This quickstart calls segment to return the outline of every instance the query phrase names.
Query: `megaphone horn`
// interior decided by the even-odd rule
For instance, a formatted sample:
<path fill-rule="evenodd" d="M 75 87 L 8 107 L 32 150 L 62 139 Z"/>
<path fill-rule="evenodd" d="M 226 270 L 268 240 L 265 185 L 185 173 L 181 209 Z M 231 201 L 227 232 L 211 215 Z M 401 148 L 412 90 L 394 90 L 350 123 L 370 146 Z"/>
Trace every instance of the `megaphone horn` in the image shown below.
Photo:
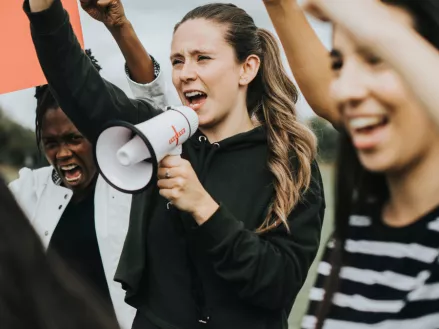
<path fill-rule="evenodd" d="M 193 135 L 198 128 L 198 117 L 194 110 L 185 106 L 169 106 L 163 113 L 137 125 L 122 121 L 112 121 L 105 126 L 100 133 L 95 146 L 95 158 L 98 169 L 103 178 L 114 188 L 125 193 L 139 193 L 147 189 L 157 175 L 158 164 L 165 156 L 181 154 L 181 145 Z"/>

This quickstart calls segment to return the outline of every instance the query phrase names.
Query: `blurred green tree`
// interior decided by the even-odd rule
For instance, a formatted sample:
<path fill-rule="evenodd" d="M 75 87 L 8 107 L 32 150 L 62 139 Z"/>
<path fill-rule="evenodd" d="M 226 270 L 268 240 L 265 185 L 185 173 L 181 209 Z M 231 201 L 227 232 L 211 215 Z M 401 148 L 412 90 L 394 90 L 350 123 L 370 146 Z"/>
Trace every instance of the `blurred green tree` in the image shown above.
<path fill-rule="evenodd" d="M 338 137 L 338 133 L 328 121 L 319 117 L 315 116 L 310 119 L 310 126 L 316 135 L 318 140 L 318 155 L 319 161 L 330 163 L 335 161 L 337 153 Z"/>
<path fill-rule="evenodd" d="M 30 129 L 24 127 L 14 121 L 7 116 L 0 107 L 0 164 L 4 164 L 16 167 L 21 167 L 25 166 L 30 167 L 34 167 L 39 157 L 39 152 L 36 145 L 34 132 Z"/>

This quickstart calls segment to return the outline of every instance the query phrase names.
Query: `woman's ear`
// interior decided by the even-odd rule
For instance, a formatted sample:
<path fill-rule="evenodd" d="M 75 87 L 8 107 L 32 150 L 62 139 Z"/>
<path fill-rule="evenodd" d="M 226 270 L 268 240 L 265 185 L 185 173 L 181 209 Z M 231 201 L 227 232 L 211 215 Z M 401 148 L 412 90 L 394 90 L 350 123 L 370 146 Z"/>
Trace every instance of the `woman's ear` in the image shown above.
<path fill-rule="evenodd" d="M 258 56 L 254 55 L 249 55 L 242 65 L 239 83 L 240 86 L 245 86 L 249 84 L 256 76 L 259 70 L 260 66 L 260 59 Z"/>

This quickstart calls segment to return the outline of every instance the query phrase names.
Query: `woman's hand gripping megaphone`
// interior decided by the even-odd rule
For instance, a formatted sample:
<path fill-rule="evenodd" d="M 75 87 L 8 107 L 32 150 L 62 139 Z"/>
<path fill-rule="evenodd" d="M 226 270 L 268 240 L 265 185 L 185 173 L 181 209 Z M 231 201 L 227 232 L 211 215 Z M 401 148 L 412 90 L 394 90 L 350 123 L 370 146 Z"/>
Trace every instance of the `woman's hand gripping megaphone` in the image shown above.
<path fill-rule="evenodd" d="M 158 172 L 158 185 L 161 195 L 172 203 L 172 205 L 182 211 L 189 212 L 200 226 L 213 215 L 219 206 L 204 188 L 200 182 L 190 162 L 184 159 L 179 155 L 168 155 L 160 162 Z"/>
<path fill-rule="evenodd" d="M 158 171 L 158 186 L 160 190 L 160 194 L 169 201 L 175 207 L 180 210 L 191 214 L 198 224 L 200 225 L 210 218 L 218 208 L 219 206 L 204 188 L 200 182 L 190 162 L 180 157 L 182 149 L 181 143 L 171 151 L 160 161 Z M 194 121 L 198 128 L 198 117 L 188 108 L 180 107 L 176 109 L 185 113 L 187 118 L 194 117 L 188 121 L 192 122 L 190 130 L 195 130 Z"/>

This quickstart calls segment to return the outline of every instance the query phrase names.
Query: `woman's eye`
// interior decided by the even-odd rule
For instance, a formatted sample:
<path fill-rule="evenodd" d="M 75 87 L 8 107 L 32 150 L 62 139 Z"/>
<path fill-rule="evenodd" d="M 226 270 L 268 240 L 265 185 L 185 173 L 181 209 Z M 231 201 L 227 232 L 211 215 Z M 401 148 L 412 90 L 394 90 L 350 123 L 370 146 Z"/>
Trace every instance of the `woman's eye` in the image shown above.
<path fill-rule="evenodd" d="M 201 56 L 201 54 L 198 58 L 198 61 L 204 60 L 208 60 L 212 58 L 209 57 L 207 56 Z"/>
<path fill-rule="evenodd" d="M 383 63 L 382 59 L 376 55 L 372 52 L 368 50 L 363 50 L 359 52 L 359 54 L 362 58 L 364 62 L 372 66 L 374 66 Z"/>
<path fill-rule="evenodd" d="M 331 68 L 333 71 L 337 71 L 341 70 L 342 66 L 343 66 L 343 64 L 342 60 L 333 60 L 331 64 Z"/>
<path fill-rule="evenodd" d="M 44 148 L 47 149 L 51 149 L 55 147 L 56 147 L 56 143 L 54 142 L 45 142 L 44 144 Z"/>
<path fill-rule="evenodd" d="M 82 141 L 83 137 L 81 136 L 75 136 L 71 137 L 70 141 L 74 143 L 80 143 Z"/>
<path fill-rule="evenodd" d="M 178 64 L 181 64 L 183 62 L 180 60 L 175 59 L 173 60 L 172 61 L 172 66 L 174 66 Z"/>
<path fill-rule="evenodd" d="M 368 55 L 366 58 L 367 63 L 371 65 L 377 65 L 382 63 L 382 62 L 381 58 L 378 57 L 374 55 Z"/>

